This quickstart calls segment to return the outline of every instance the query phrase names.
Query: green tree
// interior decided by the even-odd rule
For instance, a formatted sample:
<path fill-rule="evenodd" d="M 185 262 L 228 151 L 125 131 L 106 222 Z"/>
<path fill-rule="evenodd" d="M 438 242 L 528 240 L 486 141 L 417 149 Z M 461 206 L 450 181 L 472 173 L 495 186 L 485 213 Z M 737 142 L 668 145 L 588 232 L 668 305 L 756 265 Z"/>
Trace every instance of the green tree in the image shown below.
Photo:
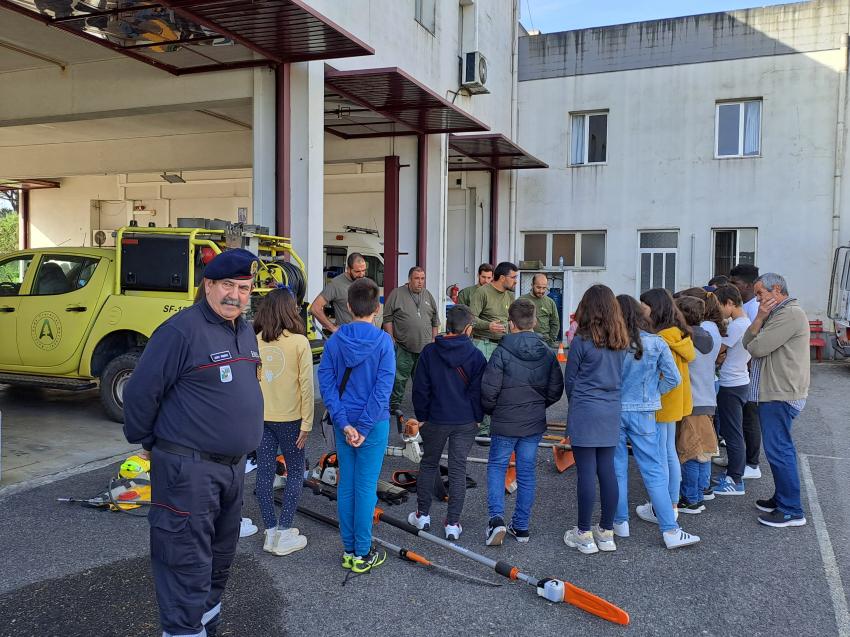
<path fill-rule="evenodd" d="M 19 247 L 18 226 L 19 220 L 18 213 L 8 210 L 0 210 L 0 255 L 17 250 Z"/>

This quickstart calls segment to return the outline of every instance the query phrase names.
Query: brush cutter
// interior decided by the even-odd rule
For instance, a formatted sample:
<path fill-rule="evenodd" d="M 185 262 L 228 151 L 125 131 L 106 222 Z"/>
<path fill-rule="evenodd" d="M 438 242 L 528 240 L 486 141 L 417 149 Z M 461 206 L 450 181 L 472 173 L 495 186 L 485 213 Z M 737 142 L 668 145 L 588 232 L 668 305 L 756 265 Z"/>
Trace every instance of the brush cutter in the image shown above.
<path fill-rule="evenodd" d="M 419 554 L 409 549 L 401 547 L 373 535 L 373 541 L 396 555 L 401 559 L 409 562 L 431 568 L 440 572 L 480 584 L 499 588 L 500 583 L 469 575 L 431 561 Z M 296 511 L 306 517 L 338 529 L 339 525 L 338 520 L 314 511 L 298 506 Z"/>
<path fill-rule="evenodd" d="M 538 595 L 552 602 L 565 602 L 615 624 L 627 625 L 629 621 L 628 613 L 615 605 L 566 581 L 553 578 L 538 579 L 522 572 L 516 567 L 506 562 L 493 560 L 452 542 L 421 530 L 405 521 L 386 515 L 382 509 L 376 508 L 374 516 L 375 523 L 383 522 L 416 536 L 444 547 L 490 568 L 500 575 L 509 579 L 522 581 L 534 587 Z"/>

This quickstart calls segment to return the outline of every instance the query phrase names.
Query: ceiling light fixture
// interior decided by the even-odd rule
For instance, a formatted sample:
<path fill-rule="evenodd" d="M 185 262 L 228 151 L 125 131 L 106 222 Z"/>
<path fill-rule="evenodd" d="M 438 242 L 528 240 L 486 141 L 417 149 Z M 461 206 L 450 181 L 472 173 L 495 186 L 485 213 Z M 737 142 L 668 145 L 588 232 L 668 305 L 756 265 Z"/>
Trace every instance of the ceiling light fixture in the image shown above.
<path fill-rule="evenodd" d="M 179 174 L 163 172 L 161 178 L 165 181 L 171 184 L 186 183 L 185 179 L 182 176 L 182 170 Z"/>

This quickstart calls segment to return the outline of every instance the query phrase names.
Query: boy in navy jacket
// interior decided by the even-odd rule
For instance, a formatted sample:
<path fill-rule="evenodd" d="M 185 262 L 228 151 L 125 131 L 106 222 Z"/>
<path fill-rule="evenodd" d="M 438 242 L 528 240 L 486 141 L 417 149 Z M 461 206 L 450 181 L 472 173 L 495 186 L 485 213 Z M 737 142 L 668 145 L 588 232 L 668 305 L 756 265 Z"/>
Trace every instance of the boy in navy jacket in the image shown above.
<path fill-rule="evenodd" d="M 420 355 L 413 386 L 413 401 L 416 418 L 425 425 L 420 431 L 423 440 L 424 450 L 417 482 L 420 486 L 417 490 L 417 511 L 409 514 L 408 521 L 419 529 L 429 530 L 432 489 L 439 467 L 440 457 L 448 440 L 449 446 L 449 496 L 447 516 L 444 525 L 446 539 L 457 540 L 462 532 L 460 521 L 466 490 L 466 467 L 467 457 L 483 415 L 480 401 L 481 379 L 486 363 L 484 356 L 470 340 L 474 316 L 466 305 L 454 305 L 447 310 L 447 333 L 426 346 Z"/>
<path fill-rule="evenodd" d="M 528 542 L 530 515 L 535 496 L 536 478 L 536 462 L 538 446 L 547 427 L 546 409 L 559 401 L 564 389 L 564 381 L 560 366 L 551 349 L 533 329 L 536 324 L 536 308 L 530 300 L 520 298 L 509 306 L 510 334 L 504 336 L 488 362 L 482 380 L 482 405 L 485 412 L 491 414 L 491 441 L 487 470 L 489 519 L 486 545 L 501 545 L 506 533 L 510 533 L 518 542 Z M 516 473 L 518 487 L 513 518 L 506 528 L 504 521 L 504 481 L 510 458 L 516 452 Z"/>

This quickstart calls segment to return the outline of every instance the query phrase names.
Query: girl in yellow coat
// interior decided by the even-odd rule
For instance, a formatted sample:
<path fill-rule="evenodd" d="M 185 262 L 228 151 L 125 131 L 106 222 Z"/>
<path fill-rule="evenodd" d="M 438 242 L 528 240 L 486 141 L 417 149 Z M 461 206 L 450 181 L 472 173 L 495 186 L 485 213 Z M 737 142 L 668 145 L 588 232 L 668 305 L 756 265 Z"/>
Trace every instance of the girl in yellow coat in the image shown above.
<path fill-rule="evenodd" d="M 682 379 L 679 385 L 661 397 L 662 408 L 656 412 L 657 434 L 659 438 L 659 449 L 666 452 L 669 492 L 673 509 L 677 507 L 680 496 L 681 470 L 675 445 L 676 423 L 692 412 L 692 398 L 688 364 L 696 358 L 696 353 L 691 337 L 691 330 L 681 313 L 675 306 L 672 295 L 666 289 L 656 288 L 642 294 L 640 300 L 647 312 L 655 333 L 663 339 L 672 352 L 674 361 Z M 644 505 L 644 512 L 639 506 L 637 513 L 641 518 L 651 521 L 657 521 L 650 505 Z"/>
<path fill-rule="evenodd" d="M 300 477 L 305 465 L 304 445 L 312 428 L 314 399 L 312 353 L 306 334 L 306 327 L 291 289 L 285 288 L 271 291 L 262 302 L 256 314 L 253 325 L 258 337 L 259 352 L 261 361 L 260 382 L 264 400 L 264 432 L 257 454 L 258 466 L 255 492 L 266 529 L 263 550 L 281 556 L 304 548 L 308 541 L 292 524 L 302 487 Z M 275 511 L 273 496 L 273 484 L 278 453 L 284 455 L 289 477 L 284 488 L 282 508 L 278 516 Z"/>

